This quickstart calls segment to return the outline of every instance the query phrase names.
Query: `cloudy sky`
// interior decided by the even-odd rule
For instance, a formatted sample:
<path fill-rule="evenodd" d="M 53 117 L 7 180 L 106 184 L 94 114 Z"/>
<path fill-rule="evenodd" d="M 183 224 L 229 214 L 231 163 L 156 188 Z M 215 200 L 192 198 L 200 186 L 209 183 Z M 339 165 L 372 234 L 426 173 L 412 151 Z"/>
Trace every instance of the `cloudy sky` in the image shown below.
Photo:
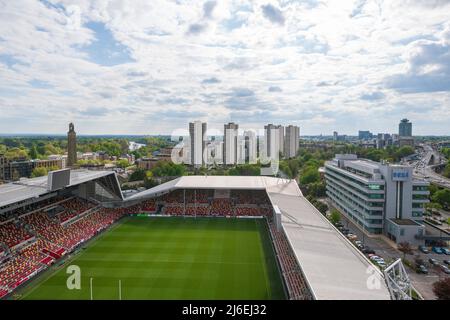
<path fill-rule="evenodd" d="M 206 120 L 210 127 L 223 127 L 223 122 L 234 121 L 246 128 L 258 128 L 266 123 L 295 124 L 301 126 L 301 134 L 331 134 L 334 130 L 344 134 L 356 134 L 358 129 L 368 129 L 374 132 L 396 132 L 400 118 L 408 117 L 413 123 L 413 134 L 450 134 L 450 0 L 380 0 L 332 1 L 310 0 L 303 1 L 241 0 L 218 1 L 182 0 L 77 0 L 0 0 L 0 133 L 65 133 L 69 121 L 74 121 L 79 134 L 168 134 L 177 128 L 186 128 L 189 120 Z"/>

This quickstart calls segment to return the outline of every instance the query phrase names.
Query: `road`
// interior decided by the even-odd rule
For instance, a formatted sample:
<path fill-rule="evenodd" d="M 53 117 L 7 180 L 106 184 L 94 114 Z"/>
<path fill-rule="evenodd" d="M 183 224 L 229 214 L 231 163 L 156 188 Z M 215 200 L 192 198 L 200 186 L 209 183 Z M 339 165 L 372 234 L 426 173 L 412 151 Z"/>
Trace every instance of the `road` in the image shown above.
<path fill-rule="evenodd" d="M 418 177 L 422 178 L 432 183 L 442 187 L 450 189 L 450 179 L 447 178 L 435 172 L 432 167 L 429 163 L 432 156 L 433 156 L 440 161 L 437 161 L 441 164 L 447 161 L 436 151 L 428 144 L 421 145 L 424 151 L 418 153 L 420 159 L 411 161 L 407 163 L 414 166 L 414 175 Z"/>

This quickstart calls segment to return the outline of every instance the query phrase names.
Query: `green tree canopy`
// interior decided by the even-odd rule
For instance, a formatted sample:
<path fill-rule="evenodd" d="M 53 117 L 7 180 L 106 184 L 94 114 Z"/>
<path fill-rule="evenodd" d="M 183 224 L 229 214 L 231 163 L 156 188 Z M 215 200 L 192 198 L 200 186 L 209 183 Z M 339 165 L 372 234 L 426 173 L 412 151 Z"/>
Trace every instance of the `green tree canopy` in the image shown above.
<path fill-rule="evenodd" d="M 31 175 L 32 178 L 44 176 L 46 176 L 48 173 L 47 169 L 44 167 L 36 167 L 38 168 L 34 168 Z"/>
<path fill-rule="evenodd" d="M 306 185 L 311 183 L 318 182 L 320 179 L 320 175 L 317 168 L 315 167 L 307 167 L 300 176 L 300 180 L 301 184 Z"/>
<path fill-rule="evenodd" d="M 450 205 L 450 190 L 448 189 L 443 189 L 436 191 L 432 197 L 432 201 L 438 203 L 444 207 L 448 208 Z"/>

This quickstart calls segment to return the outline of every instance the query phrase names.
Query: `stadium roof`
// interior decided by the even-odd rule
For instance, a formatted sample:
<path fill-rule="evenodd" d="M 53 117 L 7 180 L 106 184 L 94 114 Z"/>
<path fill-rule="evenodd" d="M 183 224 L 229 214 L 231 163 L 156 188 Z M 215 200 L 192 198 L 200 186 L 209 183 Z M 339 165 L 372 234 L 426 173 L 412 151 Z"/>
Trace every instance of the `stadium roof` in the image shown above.
<path fill-rule="evenodd" d="M 278 190 L 281 192 L 301 193 L 299 189 L 294 189 L 288 186 L 289 180 L 277 178 L 260 176 L 184 176 L 136 194 L 126 199 L 128 201 L 151 198 L 178 189 L 201 189 L 250 190 L 262 190 L 273 189 Z M 285 190 L 287 187 L 291 191 Z"/>
<path fill-rule="evenodd" d="M 315 298 L 319 300 L 379 300 L 390 299 L 390 294 L 381 272 L 357 249 L 304 197 L 271 192 L 268 192 L 270 200 L 279 208 L 282 214 L 282 226 L 294 252 L 305 277 Z M 371 290 L 368 285 L 370 279 L 379 280 L 379 287 Z"/>
<path fill-rule="evenodd" d="M 156 197 L 162 194 L 178 189 L 227 189 L 250 190 L 266 190 L 273 205 L 278 207 L 282 214 L 282 226 L 299 263 L 310 288 L 315 298 L 321 300 L 353 300 L 390 299 L 389 292 L 381 272 L 332 225 L 302 194 L 296 182 L 291 180 L 268 177 L 234 176 L 184 176 L 129 197 L 125 201 L 133 201 Z M 375 276 L 380 281 L 377 289 L 370 289 L 367 282 Z"/>
<path fill-rule="evenodd" d="M 19 181 L 0 185 L 0 207 L 6 206 L 12 204 L 22 201 L 38 197 L 51 192 L 48 189 L 48 177 L 46 176 L 28 179 L 22 179 Z M 72 170 L 71 174 L 69 187 L 75 186 L 86 182 L 107 176 L 115 173 L 111 171 L 99 171 L 77 170 Z"/>

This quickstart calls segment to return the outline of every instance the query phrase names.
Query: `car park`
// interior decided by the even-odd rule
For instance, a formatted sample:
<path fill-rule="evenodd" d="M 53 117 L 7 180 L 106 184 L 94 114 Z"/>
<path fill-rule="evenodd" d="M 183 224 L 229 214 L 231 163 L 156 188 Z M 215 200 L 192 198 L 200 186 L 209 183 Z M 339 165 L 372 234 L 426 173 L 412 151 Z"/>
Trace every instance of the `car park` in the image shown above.
<path fill-rule="evenodd" d="M 447 266 L 443 265 L 440 266 L 442 272 L 447 273 L 445 274 L 450 274 L 450 270 Z"/>
<path fill-rule="evenodd" d="M 445 252 L 443 252 L 441 247 L 433 247 L 432 250 L 433 252 L 438 254 L 442 254 Z"/>
<path fill-rule="evenodd" d="M 366 247 L 362 250 L 363 253 L 368 255 L 370 254 L 374 254 L 376 253 L 373 249 Z"/>
<path fill-rule="evenodd" d="M 427 261 L 429 261 L 429 263 L 433 265 L 434 266 L 435 266 L 439 265 L 438 261 L 436 259 L 432 258 L 431 258 Z"/>
<path fill-rule="evenodd" d="M 429 249 L 428 251 L 427 247 L 423 246 L 419 246 L 419 249 L 422 253 L 427 254 L 429 253 Z"/>
<path fill-rule="evenodd" d="M 428 269 L 423 265 L 418 265 L 416 271 L 418 273 L 424 274 L 428 274 Z"/>
<path fill-rule="evenodd" d="M 348 235 L 347 233 L 347 237 L 349 240 L 353 240 L 357 239 L 357 236 L 355 234 L 349 233 Z"/>

